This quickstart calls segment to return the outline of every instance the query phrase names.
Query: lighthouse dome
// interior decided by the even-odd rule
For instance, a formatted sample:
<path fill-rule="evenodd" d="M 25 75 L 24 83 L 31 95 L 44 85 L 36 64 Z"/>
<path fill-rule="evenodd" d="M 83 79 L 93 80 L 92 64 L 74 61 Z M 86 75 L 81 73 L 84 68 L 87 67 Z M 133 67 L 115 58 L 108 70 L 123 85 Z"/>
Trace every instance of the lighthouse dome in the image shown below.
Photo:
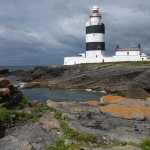
<path fill-rule="evenodd" d="M 93 10 L 99 10 L 99 7 L 97 6 L 93 6 Z"/>

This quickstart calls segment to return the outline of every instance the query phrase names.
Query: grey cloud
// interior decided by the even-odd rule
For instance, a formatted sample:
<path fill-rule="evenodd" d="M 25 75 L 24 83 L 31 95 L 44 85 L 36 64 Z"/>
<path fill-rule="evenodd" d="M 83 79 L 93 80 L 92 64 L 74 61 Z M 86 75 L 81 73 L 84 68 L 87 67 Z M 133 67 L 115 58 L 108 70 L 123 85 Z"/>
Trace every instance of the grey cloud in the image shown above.
<path fill-rule="evenodd" d="M 100 10 L 103 16 L 103 21 L 106 27 L 106 49 L 108 55 L 113 54 L 116 46 L 118 44 L 123 47 L 134 46 L 140 43 L 142 46 L 144 52 L 149 53 L 149 49 L 150 45 L 149 41 L 150 37 L 150 29 L 149 25 L 150 23 L 149 19 L 150 13 L 150 0 L 125 0 L 117 0 L 113 1 L 109 0 L 102 1 L 96 0 L 93 4 L 93 1 L 81 0 L 74 1 L 66 0 L 43 0 L 45 1 L 37 0 L 0 0 L 0 65 L 52 65 L 63 64 L 63 58 L 66 56 L 72 56 L 85 51 L 85 22 L 87 21 L 90 10 L 95 4 L 100 6 Z"/>

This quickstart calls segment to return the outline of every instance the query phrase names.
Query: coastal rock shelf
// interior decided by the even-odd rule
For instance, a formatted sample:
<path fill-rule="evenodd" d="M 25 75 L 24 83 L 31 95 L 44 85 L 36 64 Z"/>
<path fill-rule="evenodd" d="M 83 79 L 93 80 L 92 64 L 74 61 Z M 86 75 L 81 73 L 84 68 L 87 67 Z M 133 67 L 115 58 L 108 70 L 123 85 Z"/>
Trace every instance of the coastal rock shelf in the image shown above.
<path fill-rule="evenodd" d="M 108 92 L 109 93 L 117 93 L 124 96 L 128 97 L 137 98 L 145 98 L 150 97 L 150 62 L 126 62 L 122 63 L 115 63 L 93 64 L 85 64 L 70 66 L 47 67 L 36 67 L 30 71 L 22 75 L 22 80 L 26 82 L 30 82 L 30 84 L 28 88 L 41 87 L 46 87 L 52 89 L 88 89 L 86 88 L 93 89 L 104 90 Z"/>
<path fill-rule="evenodd" d="M 146 100 L 142 99 L 134 99 L 118 96 L 109 95 L 107 96 L 103 96 L 100 101 L 75 102 L 56 102 L 49 100 L 47 102 L 48 105 L 64 112 L 69 115 L 70 118 L 72 118 L 69 123 L 71 127 L 72 127 L 77 130 L 85 132 L 89 132 L 94 134 L 98 136 L 102 135 L 106 136 L 111 137 L 118 140 L 130 142 L 130 141 L 135 142 L 139 142 L 143 139 L 149 137 L 150 125 L 150 109 L 146 102 Z"/>

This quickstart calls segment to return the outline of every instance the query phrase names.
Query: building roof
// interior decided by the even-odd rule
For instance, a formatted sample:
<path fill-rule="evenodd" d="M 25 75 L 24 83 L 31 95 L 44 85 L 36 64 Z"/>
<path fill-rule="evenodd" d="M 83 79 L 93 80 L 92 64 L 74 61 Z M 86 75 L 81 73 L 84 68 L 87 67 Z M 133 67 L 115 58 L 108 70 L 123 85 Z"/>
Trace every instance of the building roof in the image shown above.
<path fill-rule="evenodd" d="M 141 54 L 142 57 L 146 57 L 147 55 L 144 53 Z"/>
<path fill-rule="evenodd" d="M 116 51 L 140 51 L 140 48 L 138 47 L 133 47 L 129 48 L 117 48 Z"/>

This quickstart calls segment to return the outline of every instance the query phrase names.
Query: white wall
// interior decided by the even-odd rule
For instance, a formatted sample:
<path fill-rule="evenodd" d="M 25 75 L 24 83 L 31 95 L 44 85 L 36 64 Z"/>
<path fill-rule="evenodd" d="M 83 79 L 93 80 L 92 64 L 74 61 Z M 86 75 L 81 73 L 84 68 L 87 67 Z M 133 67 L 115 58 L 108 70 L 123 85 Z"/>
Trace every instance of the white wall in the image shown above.
<path fill-rule="evenodd" d="M 86 58 L 95 58 L 93 59 L 97 58 L 101 58 L 105 56 L 105 51 L 97 50 L 98 51 L 94 50 L 92 51 L 91 49 L 90 51 L 86 51 Z"/>
<path fill-rule="evenodd" d="M 84 63 L 102 63 L 104 58 L 90 58 L 76 57 L 65 57 L 64 60 L 64 65 L 72 65 Z"/>
<path fill-rule="evenodd" d="M 114 62 L 118 62 L 127 61 L 140 61 L 141 59 L 140 54 L 139 56 L 135 55 L 137 56 L 113 56 Z"/>
<path fill-rule="evenodd" d="M 116 56 L 129 56 L 140 55 L 140 52 L 138 51 L 116 51 Z M 128 52 L 129 54 L 130 55 L 127 54 Z"/>
<path fill-rule="evenodd" d="M 104 57 L 104 62 L 113 62 L 114 60 L 114 58 L 112 57 Z"/>
<path fill-rule="evenodd" d="M 131 61 L 141 61 L 143 57 L 143 61 L 147 61 L 148 59 L 146 56 L 140 57 L 140 55 L 138 56 L 117 56 L 107 57 L 91 58 L 75 57 L 65 57 L 64 60 L 64 65 L 72 65 L 86 63 L 96 63 L 111 62 L 116 62 Z"/>
<path fill-rule="evenodd" d="M 142 62 L 142 60 L 146 60 L 144 61 L 148 60 L 148 57 L 146 56 L 142 56 L 140 57 Z"/>

